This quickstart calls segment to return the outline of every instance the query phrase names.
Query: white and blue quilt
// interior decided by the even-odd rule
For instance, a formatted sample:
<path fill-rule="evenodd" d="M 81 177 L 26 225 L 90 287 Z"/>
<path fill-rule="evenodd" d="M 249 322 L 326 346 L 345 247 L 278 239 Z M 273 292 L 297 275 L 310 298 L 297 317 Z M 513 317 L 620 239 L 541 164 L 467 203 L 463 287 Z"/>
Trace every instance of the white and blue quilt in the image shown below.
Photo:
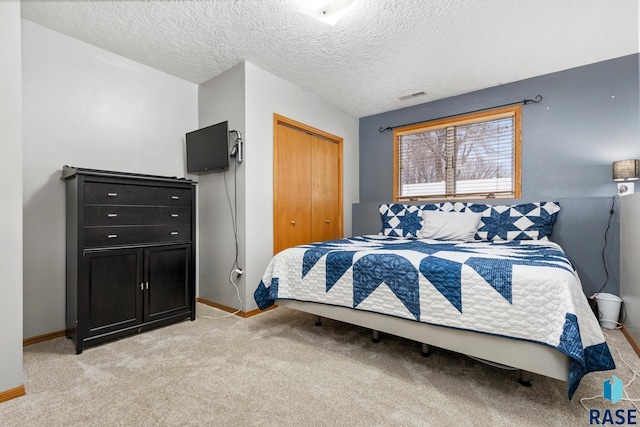
<path fill-rule="evenodd" d="M 590 372 L 616 368 L 598 323 L 587 302 L 577 274 L 560 246 L 547 240 L 526 240 L 502 242 L 467 242 L 426 240 L 370 235 L 293 247 L 279 253 L 271 260 L 254 295 L 256 302 L 261 309 L 269 307 L 277 299 L 289 299 L 333 305 L 380 313 L 421 322 L 540 343 L 558 350 L 570 357 L 569 398 L 573 396 L 582 377 Z"/>

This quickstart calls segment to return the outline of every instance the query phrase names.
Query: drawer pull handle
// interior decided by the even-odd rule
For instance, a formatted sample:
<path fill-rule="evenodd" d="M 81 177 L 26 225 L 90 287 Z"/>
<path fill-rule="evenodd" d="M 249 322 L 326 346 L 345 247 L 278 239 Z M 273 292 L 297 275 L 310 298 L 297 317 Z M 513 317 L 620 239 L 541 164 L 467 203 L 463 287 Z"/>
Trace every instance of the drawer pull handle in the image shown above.
<path fill-rule="evenodd" d="M 173 231 L 169 234 L 173 235 L 177 235 L 180 233 L 177 231 Z"/>
<path fill-rule="evenodd" d="M 107 217 L 111 218 L 116 217 L 119 215 L 116 213 L 109 213 L 108 212 Z"/>
<path fill-rule="evenodd" d="M 177 196 L 173 195 L 172 197 L 171 195 L 171 199 L 175 200 L 179 200 L 179 196 Z"/>
<path fill-rule="evenodd" d="M 117 197 L 117 193 L 113 192 L 110 192 L 106 194 L 108 195 L 106 196 L 111 197 Z"/>
<path fill-rule="evenodd" d="M 172 216 L 171 217 L 177 218 L 178 216 L 179 218 L 179 214 L 175 213 L 170 215 Z"/>
<path fill-rule="evenodd" d="M 112 238 L 116 238 L 119 236 L 116 234 L 111 234 L 107 235 L 107 238 L 112 239 Z"/>

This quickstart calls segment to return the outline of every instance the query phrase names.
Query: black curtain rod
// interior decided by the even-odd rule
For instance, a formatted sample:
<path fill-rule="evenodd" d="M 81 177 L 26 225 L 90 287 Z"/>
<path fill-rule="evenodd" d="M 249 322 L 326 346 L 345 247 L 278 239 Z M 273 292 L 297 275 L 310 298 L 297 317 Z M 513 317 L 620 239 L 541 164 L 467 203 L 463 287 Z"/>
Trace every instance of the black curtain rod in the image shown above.
<path fill-rule="evenodd" d="M 540 95 L 536 95 L 534 99 L 525 99 L 521 101 L 514 102 L 497 106 L 480 109 L 463 113 L 456 114 L 433 119 L 427 119 L 429 121 L 440 120 L 473 113 L 494 109 L 520 104 L 526 105 L 530 103 L 538 103 L 542 101 L 543 97 Z M 425 122 L 426 120 L 422 120 L 422 121 L 400 125 L 385 127 L 387 128 L 379 127 L 379 133 L 383 133 L 387 131 L 392 130 L 396 128 L 418 124 Z"/>

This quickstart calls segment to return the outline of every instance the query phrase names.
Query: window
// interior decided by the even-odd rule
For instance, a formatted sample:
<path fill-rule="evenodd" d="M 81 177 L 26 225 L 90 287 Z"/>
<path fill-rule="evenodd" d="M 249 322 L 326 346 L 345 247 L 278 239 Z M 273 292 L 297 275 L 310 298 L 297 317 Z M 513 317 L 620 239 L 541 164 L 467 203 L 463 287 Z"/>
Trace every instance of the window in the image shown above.
<path fill-rule="evenodd" d="M 521 105 L 509 107 L 402 127 L 394 129 L 394 201 L 441 199 L 454 199 L 520 198 L 520 187 Z"/>

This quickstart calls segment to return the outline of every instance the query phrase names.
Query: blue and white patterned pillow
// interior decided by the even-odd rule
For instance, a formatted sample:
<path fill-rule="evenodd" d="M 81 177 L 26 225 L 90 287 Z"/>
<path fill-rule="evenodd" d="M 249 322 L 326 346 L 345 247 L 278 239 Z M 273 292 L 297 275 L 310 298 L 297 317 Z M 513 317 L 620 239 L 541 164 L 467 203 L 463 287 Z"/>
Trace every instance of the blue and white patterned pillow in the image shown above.
<path fill-rule="evenodd" d="M 422 218 L 420 206 L 391 203 L 393 204 L 383 204 L 379 207 L 382 223 L 382 229 L 379 234 L 387 236 L 404 237 L 415 238 L 422 227 Z"/>
<path fill-rule="evenodd" d="M 539 202 L 514 205 L 479 205 L 470 208 L 477 213 L 483 206 L 481 224 L 475 237 L 481 240 L 503 241 L 520 240 L 539 240 L 550 236 L 560 208 L 558 202 Z"/>
<path fill-rule="evenodd" d="M 508 241 L 513 240 L 538 240 L 548 237 L 552 232 L 560 207 L 557 202 L 542 202 L 511 205 L 493 205 L 473 203 L 453 202 L 446 202 L 423 206 L 430 210 L 435 208 L 446 212 L 450 211 L 461 212 L 470 211 L 482 214 L 481 223 L 475 237 L 479 240 Z"/>
<path fill-rule="evenodd" d="M 550 236 L 560 208 L 559 203 L 555 202 L 541 202 L 512 205 L 493 205 L 465 202 L 445 202 L 422 205 L 384 204 L 379 206 L 382 222 L 382 230 L 380 234 L 387 236 L 408 237 L 416 237 L 423 225 L 422 210 L 434 210 L 446 212 L 461 212 L 470 211 L 482 214 L 480 226 L 475 236 L 476 240 L 502 241 L 521 240 L 539 240 Z"/>

